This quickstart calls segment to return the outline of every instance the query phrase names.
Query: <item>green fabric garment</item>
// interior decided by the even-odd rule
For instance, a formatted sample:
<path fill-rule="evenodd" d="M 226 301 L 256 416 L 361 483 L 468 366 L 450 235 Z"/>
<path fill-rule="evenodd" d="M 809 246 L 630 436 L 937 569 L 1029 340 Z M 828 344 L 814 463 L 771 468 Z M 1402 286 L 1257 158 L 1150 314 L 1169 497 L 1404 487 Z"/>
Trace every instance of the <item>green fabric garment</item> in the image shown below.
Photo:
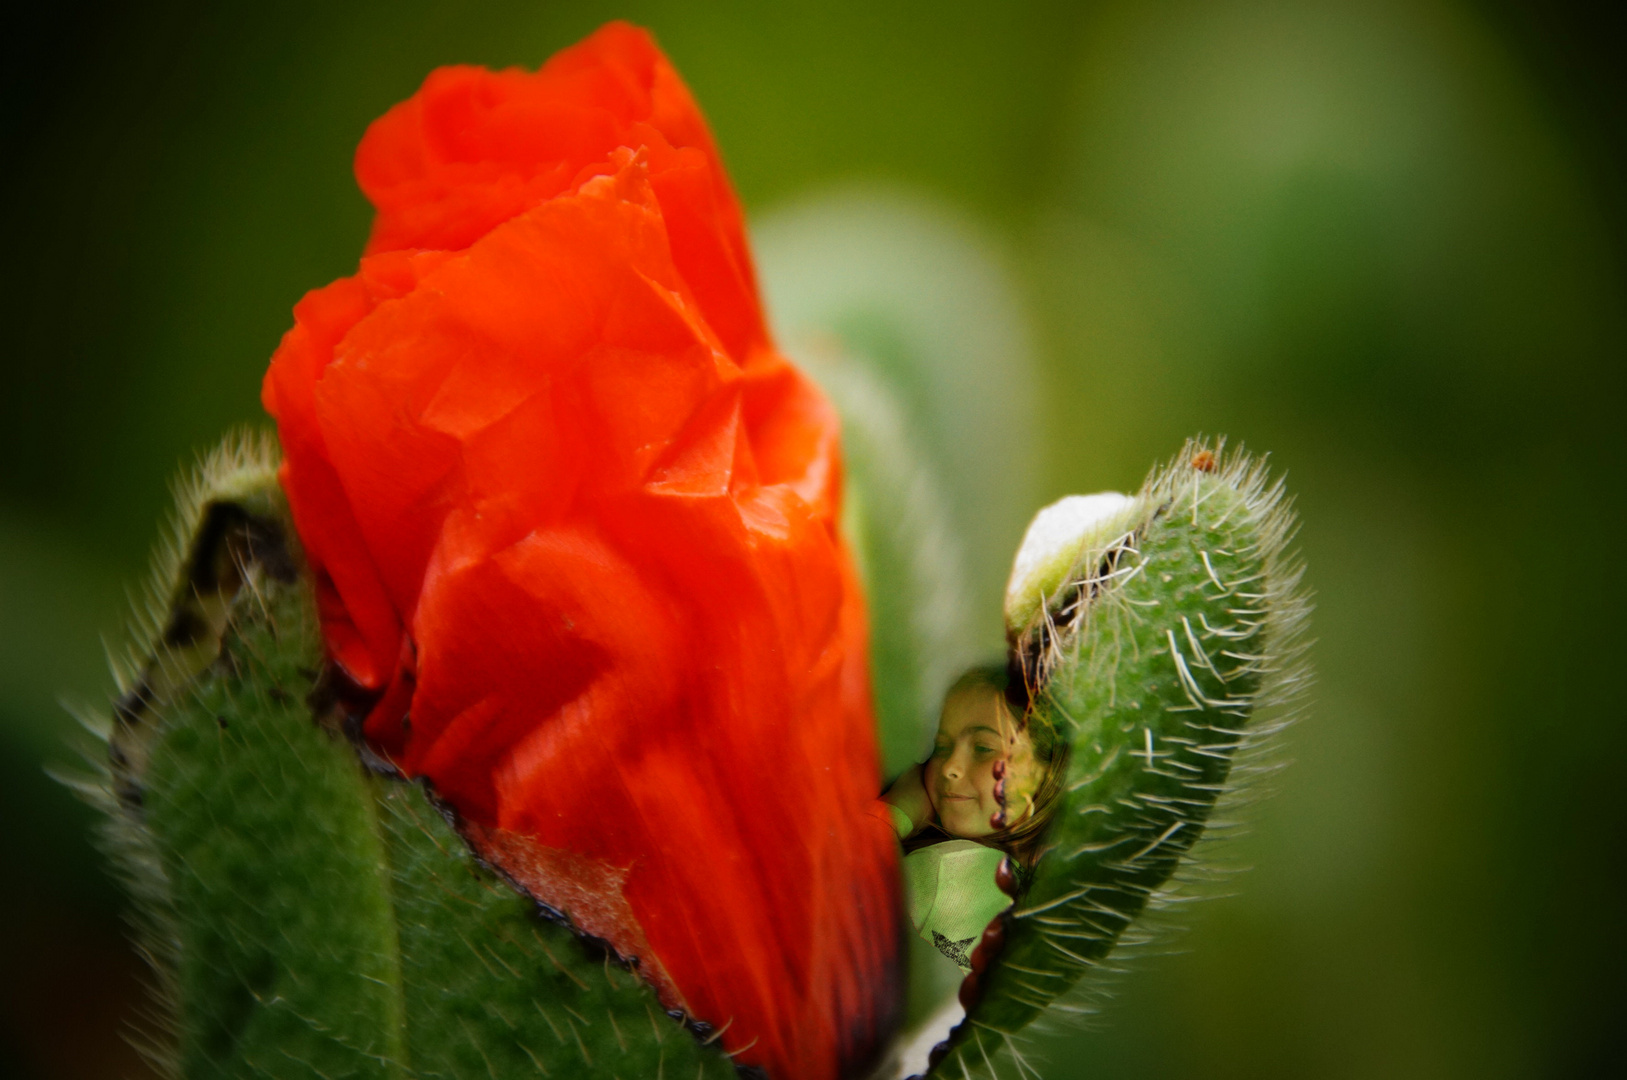
<path fill-rule="evenodd" d="M 956 839 L 922 848 L 903 857 L 903 871 L 910 917 L 917 933 L 965 970 L 970 970 L 969 955 L 985 928 L 1012 901 L 995 885 L 995 872 L 1004 855 L 1001 851 L 970 840 Z"/>

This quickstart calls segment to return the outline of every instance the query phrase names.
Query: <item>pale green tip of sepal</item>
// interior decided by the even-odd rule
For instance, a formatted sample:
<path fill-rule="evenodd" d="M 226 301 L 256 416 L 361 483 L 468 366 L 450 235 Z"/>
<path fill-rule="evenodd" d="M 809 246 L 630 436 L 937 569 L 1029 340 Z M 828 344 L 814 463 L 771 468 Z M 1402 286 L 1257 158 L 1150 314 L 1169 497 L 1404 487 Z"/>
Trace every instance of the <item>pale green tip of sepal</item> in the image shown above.
<path fill-rule="evenodd" d="M 1088 495 L 1070 495 L 1039 510 L 1028 526 L 1014 560 L 1005 595 L 1004 612 L 1008 636 L 1013 638 L 1032 622 L 1046 602 L 1062 593 L 1064 585 L 1123 538 L 1143 515 L 1141 500 L 1116 492 L 1104 492 Z"/>

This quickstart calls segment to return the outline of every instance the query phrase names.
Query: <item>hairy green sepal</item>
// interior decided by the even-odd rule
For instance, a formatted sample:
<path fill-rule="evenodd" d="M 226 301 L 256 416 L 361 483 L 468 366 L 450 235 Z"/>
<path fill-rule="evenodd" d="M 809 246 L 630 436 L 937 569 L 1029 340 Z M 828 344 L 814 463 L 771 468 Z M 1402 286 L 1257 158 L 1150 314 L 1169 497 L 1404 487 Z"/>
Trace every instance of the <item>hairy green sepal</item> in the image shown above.
<path fill-rule="evenodd" d="M 149 1033 L 154 1058 L 168 1075 L 185 1078 L 506 1077 L 728 1077 L 731 1060 L 664 1015 L 652 989 L 605 951 L 479 864 L 422 787 L 368 770 L 354 745 L 337 732 L 339 712 L 318 684 L 323 655 L 313 602 L 265 444 L 240 444 L 214 458 L 183 497 L 182 519 L 146 634 L 124 672 L 111 726 L 111 768 L 101 789 L 114 816 L 110 839 L 139 903 L 138 931 L 157 973 L 162 1030 Z"/>
<path fill-rule="evenodd" d="M 1259 707 L 1292 695 L 1302 678 L 1295 635 L 1305 611 L 1297 567 L 1283 553 L 1293 522 L 1277 487 L 1268 487 L 1262 467 L 1240 455 L 1222 469 L 1209 449 L 1190 444 L 1174 465 L 1156 473 L 1115 528 L 1086 540 L 1061 584 L 1047 594 L 1038 614 L 1014 632 L 1014 647 L 1034 687 L 1036 722 L 1054 724 L 1071 748 L 1060 803 L 1041 855 L 1007 919 L 1004 949 L 980 977 L 977 1000 L 931 1077 L 998 1076 L 1005 1061 L 1012 1075 L 1037 1075 L 1024 1061 L 1016 1035 L 1036 1019 L 1078 1011 L 1077 986 L 1084 974 L 1103 960 L 1146 909 L 1165 899 L 1192 846 L 1202 838 L 1218 800 L 1240 791 L 1237 762 L 1267 731 L 1254 717 Z"/>

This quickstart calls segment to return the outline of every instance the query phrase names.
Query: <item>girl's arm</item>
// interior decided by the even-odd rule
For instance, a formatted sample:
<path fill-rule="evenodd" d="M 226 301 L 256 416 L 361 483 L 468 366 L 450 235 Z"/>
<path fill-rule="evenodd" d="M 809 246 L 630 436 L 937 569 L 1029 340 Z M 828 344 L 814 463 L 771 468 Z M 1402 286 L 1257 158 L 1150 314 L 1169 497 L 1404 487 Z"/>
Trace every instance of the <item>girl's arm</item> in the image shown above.
<path fill-rule="evenodd" d="M 901 775 L 882 797 L 900 841 L 912 835 L 932 820 L 933 808 L 922 779 L 922 765 L 916 764 Z"/>

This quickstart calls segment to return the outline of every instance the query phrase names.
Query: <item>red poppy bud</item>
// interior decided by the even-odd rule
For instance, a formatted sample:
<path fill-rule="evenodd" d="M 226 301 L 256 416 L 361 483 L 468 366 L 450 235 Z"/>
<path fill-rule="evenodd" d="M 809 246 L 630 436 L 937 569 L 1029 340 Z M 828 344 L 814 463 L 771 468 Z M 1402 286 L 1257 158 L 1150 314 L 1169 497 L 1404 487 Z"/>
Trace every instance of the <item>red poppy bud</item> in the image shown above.
<path fill-rule="evenodd" d="M 359 273 L 306 295 L 272 363 L 263 392 L 286 449 L 283 482 L 316 578 L 330 656 L 377 699 L 364 732 L 408 774 L 427 777 L 458 812 L 483 856 L 639 963 L 667 1003 L 721 1029 L 725 1048 L 778 1077 L 832 1078 L 862 1062 L 888 1033 L 899 996 L 896 857 L 892 838 L 866 815 L 878 786 L 861 592 L 836 526 L 841 491 L 836 416 L 820 392 L 776 351 L 766 331 L 739 209 L 702 116 L 673 69 L 644 31 L 613 23 L 533 73 L 445 67 L 371 127 L 358 150 L 356 176 L 379 213 Z"/>

